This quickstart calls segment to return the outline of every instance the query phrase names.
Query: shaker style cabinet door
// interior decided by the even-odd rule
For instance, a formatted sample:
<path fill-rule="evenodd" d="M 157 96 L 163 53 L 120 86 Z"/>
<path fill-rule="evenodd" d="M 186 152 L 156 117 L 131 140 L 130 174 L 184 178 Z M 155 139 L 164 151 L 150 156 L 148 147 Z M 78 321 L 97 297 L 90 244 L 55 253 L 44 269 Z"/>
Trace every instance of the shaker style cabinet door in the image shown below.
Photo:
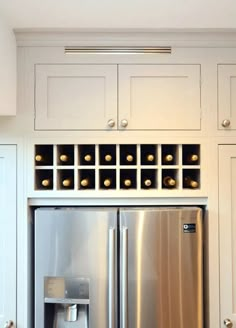
<path fill-rule="evenodd" d="M 111 129 L 116 126 L 117 108 L 117 65 L 74 65 L 66 64 L 56 65 L 50 65 L 36 64 L 35 89 L 35 130 L 102 130 Z"/>
<path fill-rule="evenodd" d="M 236 145 L 221 145 L 219 148 L 219 212 L 220 234 L 220 294 L 221 298 L 220 302 L 221 306 L 221 323 L 220 327 L 231 327 L 230 320 L 235 328 L 236 324 L 236 274 L 235 276 L 236 268 L 236 205 L 235 201 L 236 197 Z"/>
<path fill-rule="evenodd" d="M 225 129 L 234 130 L 236 129 L 236 65 L 227 65 L 221 64 L 223 65 L 218 65 L 218 129 L 225 130 Z"/>
<path fill-rule="evenodd" d="M 10 327 L 11 320 L 16 326 L 16 147 L 12 145 L 10 146 L 0 145 L 0 327 L 8 327 L 5 322 L 8 322 Z"/>
<path fill-rule="evenodd" d="M 119 127 L 130 130 L 200 130 L 201 126 L 200 79 L 200 65 L 120 65 L 119 70 Z"/>

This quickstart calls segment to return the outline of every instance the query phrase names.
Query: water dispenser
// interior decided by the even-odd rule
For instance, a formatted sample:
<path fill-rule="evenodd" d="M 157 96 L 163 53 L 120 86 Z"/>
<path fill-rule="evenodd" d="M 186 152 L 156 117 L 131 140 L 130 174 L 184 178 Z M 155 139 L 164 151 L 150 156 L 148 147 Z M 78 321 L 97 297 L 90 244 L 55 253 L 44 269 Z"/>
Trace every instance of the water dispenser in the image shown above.
<path fill-rule="evenodd" d="M 44 328 L 89 328 L 89 279 L 85 278 L 78 278 L 56 277 L 44 277 Z"/>

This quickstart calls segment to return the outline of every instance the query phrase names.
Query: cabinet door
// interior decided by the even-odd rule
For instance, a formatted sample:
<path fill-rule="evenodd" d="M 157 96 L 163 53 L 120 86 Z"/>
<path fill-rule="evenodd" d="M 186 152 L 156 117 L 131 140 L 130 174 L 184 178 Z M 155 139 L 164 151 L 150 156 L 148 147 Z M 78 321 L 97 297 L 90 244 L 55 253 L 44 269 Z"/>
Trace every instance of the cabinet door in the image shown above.
<path fill-rule="evenodd" d="M 236 128 L 236 65 L 218 65 L 218 128 L 221 129 L 226 129 L 224 128 L 235 130 Z"/>
<path fill-rule="evenodd" d="M 235 327 L 236 323 L 236 201 L 236 146 L 225 145 L 227 146 L 219 146 L 219 212 L 220 234 L 220 281 L 221 327 L 224 327 L 224 319 L 230 319 Z"/>
<path fill-rule="evenodd" d="M 119 123 L 121 127 L 125 119 L 128 123 L 126 129 L 134 130 L 138 129 L 157 130 L 199 130 L 201 126 L 200 91 L 200 65 L 121 65 L 119 69 Z"/>
<path fill-rule="evenodd" d="M 110 119 L 116 122 L 117 112 L 117 65 L 36 65 L 35 108 L 35 128 L 39 130 L 103 130 L 110 128 L 108 122 Z"/>
<path fill-rule="evenodd" d="M 16 320 L 16 150 L 15 146 L 0 146 L 0 327 L 4 327 L 6 321 L 12 320 L 15 324 Z"/>

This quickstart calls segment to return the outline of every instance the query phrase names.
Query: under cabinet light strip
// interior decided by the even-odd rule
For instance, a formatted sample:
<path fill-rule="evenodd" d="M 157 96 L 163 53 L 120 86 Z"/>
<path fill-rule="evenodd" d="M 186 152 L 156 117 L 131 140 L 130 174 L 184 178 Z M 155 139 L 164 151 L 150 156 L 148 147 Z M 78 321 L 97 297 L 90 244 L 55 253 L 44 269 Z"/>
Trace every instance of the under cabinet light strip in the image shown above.
<path fill-rule="evenodd" d="M 171 54 L 171 47 L 125 47 L 127 46 L 119 47 L 106 46 L 100 47 L 99 46 L 93 47 L 94 46 L 88 47 L 82 47 L 77 46 L 79 47 L 65 47 L 65 54 Z"/>

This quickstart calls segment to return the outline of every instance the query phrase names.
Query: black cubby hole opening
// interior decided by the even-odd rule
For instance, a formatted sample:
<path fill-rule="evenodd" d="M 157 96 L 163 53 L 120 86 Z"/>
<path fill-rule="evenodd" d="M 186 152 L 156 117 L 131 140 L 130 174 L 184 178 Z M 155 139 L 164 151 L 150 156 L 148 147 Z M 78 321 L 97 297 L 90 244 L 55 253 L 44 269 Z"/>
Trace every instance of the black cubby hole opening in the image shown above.
<path fill-rule="evenodd" d="M 157 187 L 157 171 L 154 169 L 142 169 L 141 172 L 141 189 L 156 189 Z"/>
<path fill-rule="evenodd" d="M 79 160 L 79 165 L 85 165 L 83 166 L 90 165 L 95 165 L 95 145 L 80 145 L 78 146 Z"/>
<path fill-rule="evenodd" d="M 53 170 L 49 170 L 45 169 L 37 170 L 36 168 L 35 175 L 35 188 L 38 190 L 52 190 L 53 188 Z"/>
<path fill-rule="evenodd" d="M 137 180 L 136 173 L 137 173 L 136 169 L 121 169 L 120 172 L 120 189 L 136 189 L 137 187 Z"/>
<path fill-rule="evenodd" d="M 185 165 L 199 165 L 200 163 L 200 145 L 198 144 L 191 144 L 187 145 L 182 145 L 182 164 Z"/>
<path fill-rule="evenodd" d="M 57 148 L 57 165 L 74 165 L 74 145 L 58 145 Z"/>
<path fill-rule="evenodd" d="M 200 187 L 200 169 L 184 169 L 183 172 L 183 188 L 186 189 L 199 189 Z"/>
<path fill-rule="evenodd" d="M 53 145 L 35 145 L 35 165 L 38 166 L 49 166 L 53 165 Z"/>
<path fill-rule="evenodd" d="M 91 169 L 80 169 L 82 170 L 78 170 L 78 185 L 79 183 L 78 189 L 81 190 L 91 189 L 95 189 L 95 170 Z"/>
<path fill-rule="evenodd" d="M 99 164 L 102 165 L 116 165 L 116 145 L 99 145 Z"/>
<path fill-rule="evenodd" d="M 99 188 L 102 189 L 116 189 L 116 170 L 114 169 L 100 169 L 99 172 Z"/>
<path fill-rule="evenodd" d="M 65 170 L 62 169 L 57 171 L 57 181 L 58 185 L 57 188 L 60 189 L 74 189 L 74 170 L 69 170 L 71 169 Z"/>
<path fill-rule="evenodd" d="M 176 144 L 162 144 L 161 147 L 161 158 L 162 156 L 161 163 L 163 165 L 177 165 L 178 163 L 178 148 Z"/>
<path fill-rule="evenodd" d="M 131 145 L 120 145 L 120 165 L 136 165 L 137 163 L 137 146 L 133 144 Z"/>
<path fill-rule="evenodd" d="M 163 169 L 162 172 L 162 188 L 165 189 L 174 189 L 178 188 L 178 170 L 174 169 Z"/>
<path fill-rule="evenodd" d="M 141 153 L 141 165 L 156 165 L 157 163 L 157 146 L 152 144 L 150 145 L 146 144 L 148 145 L 141 145 L 140 149 Z"/>

